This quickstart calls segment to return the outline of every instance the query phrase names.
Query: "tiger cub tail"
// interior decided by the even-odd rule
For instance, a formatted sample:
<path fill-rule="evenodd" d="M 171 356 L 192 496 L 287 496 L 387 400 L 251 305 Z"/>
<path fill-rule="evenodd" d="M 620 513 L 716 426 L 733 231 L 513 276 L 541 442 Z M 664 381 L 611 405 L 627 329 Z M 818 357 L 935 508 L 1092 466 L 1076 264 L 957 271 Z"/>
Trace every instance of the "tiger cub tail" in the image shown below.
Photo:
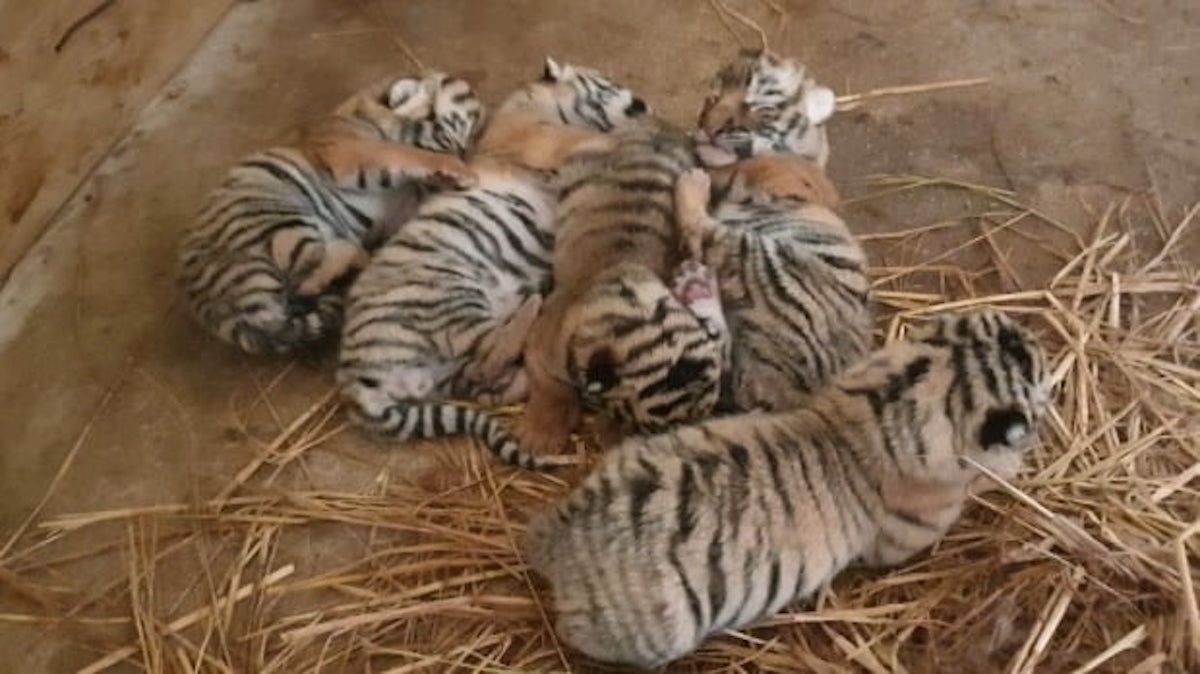
<path fill-rule="evenodd" d="M 484 410 L 455 402 L 404 401 L 387 406 L 378 417 L 367 416 L 360 408 L 354 413 L 363 425 L 374 432 L 401 442 L 443 438 L 453 436 L 467 436 L 477 438 L 492 454 L 505 463 L 528 470 L 547 471 L 574 462 L 567 456 L 535 456 L 523 450 L 511 434 L 495 416 Z"/>

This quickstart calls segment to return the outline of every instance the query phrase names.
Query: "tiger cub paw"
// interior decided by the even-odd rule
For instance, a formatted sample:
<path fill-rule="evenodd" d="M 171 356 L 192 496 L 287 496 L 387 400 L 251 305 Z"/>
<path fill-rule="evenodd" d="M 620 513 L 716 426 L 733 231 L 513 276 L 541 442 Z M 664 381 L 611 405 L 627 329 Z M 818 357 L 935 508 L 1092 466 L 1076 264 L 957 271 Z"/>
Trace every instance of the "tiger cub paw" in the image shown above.
<path fill-rule="evenodd" d="M 680 207 L 687 206 L 689 210 L 696 208 L 706 211 L 711 187 L 711 179 L 708 173 L 702 168 L 693 168 L 685 171 L 678 178 L 676 184 L 676 198 Z"/>
<path fill-rule="evenodd" d="M 692 259 L 682 263 L 677 270 L 672 283 L 672 294 L 697 317 L 710 337 L 717 337 L 726 331 L 726 323 L 720 300 L 720 292 L 716 276 L 708 267 L 696 260 Z"/>
<path fill-rule="evenodd" d="M 676 217 L 680 248 L 687 256 L 701 260 L 704 248 L 712 233 L 711 221 L 707 211 L 711 186 L 711 177 L 702 169 L 695 168 L 682 173 L 676 181 L 675 190 L 675 199 Z"/>
<path fill-rule="evenodd" d="M 513 434 L 521 448 L 530 453 L 541 456 L 558 454 L 565 450 L 570 440 L 571 426 L 563 423 L 561 419 L 531 413 L 527 407 L 526 414 L 519 419 L 513 429 Z"/>
<path fill-rule="evenodd" d="M 439 188 L 456 189 L 468 189 L 478 185 L 478 175 L 457 157 L 447 156 L 446 160 L 433 166 L 425 180 L 426 183 Z"/>

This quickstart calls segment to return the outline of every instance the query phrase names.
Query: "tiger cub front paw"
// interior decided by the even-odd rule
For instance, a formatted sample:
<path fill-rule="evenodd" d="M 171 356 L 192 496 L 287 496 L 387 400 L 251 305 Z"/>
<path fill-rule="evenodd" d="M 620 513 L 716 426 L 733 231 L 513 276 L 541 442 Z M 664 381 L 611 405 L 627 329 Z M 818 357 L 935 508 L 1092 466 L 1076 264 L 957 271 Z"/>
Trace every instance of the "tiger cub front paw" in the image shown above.
<path fill-rule="evenodd" d="M 706 210 L 711 188 L 711 178 L 705 170 L 700 168 L 693 168 L 685 171 L 677 178 L 676 189 L 676 199 L 680 207 L 686 206 L 689 210 L 697 208 Z"/>
<path fill-rule="evenodd" d="M 445 160 L 432 166 L 424 182 L 436 187 L 452 189 L 467 189 L 478 185 L 478 177 L 475 172 L 459 159 L 448 155 Z"/>
<path fill-rule="evenodd" d="M 676 181 L 675 190 L 675 199 L 676 217 L 680 248 L 686 256 L 699 260 L 703 259 L 703 251 L 708 239 L 712 236 L 713 229 L 707 211 L 711 186 L 711 177 L 702 169 L 694 168 L 682 173 Z"/>

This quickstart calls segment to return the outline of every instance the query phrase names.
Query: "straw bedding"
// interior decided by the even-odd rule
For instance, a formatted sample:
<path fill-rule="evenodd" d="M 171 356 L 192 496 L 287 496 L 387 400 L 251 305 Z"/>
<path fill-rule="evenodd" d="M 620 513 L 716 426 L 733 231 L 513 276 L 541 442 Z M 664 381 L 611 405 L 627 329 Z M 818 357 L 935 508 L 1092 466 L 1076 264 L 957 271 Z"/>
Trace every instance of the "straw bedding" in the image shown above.
<path fill-rule="evenodd" d="M 795 606 L 748 631 L 720 635 L 668 671 L 973 672 L 1195 671 L 1200 665 L 1200 623 L 1195 586 L 1200 570 L 1200 286 L 1196 269 L 1179 247 L 1200 207 L 1169 223 L 1150 198 L 1132 198 L 1096 214 L 1093 229 L 1081 235 L 1026 207 L 1009 192 L 938 179 L 876 178 L 872 200 L 929 190 L 958 190 L 977 210 L 949 226 L 983 233 L 913 265 L 878 268 L 876 294 L 882 335 L 892 339 L 927 312 L 987 305 L 1010 311 L 1039 333 L 1053 356 L 1057 402 L 1021 479 L 977 497 L 962 520 L 934 550 L 891 572 L 847 571 L 809 604 Z M 457 671 L 506 672 L 605 669 L 562 650 L 553 637 L 543 589 L 527 571 L 515 544 L 528 512 L 556 499 L 586 472 L 584 465 L 548 477 L 501 468 L 464 444 L 420 447 L 434 464 L 415 479 L 347 492 L 321 486 L 300 475 L 298 458 L 332 452 L 347 432 L 332 395 L 317 401 L 207 502 L 63 515 L 35 522 L 0 553 L 0 584 L 13 599 L 3 620 L 49 624 L 95 652 L 91 673 L 125 662 L 150 672 Z M 1031 284 L 1004 252 L 1015 245 L 1058 259 L 1058 273 Z M 935 232 L 939 227 L 864 237 L 871 252 L 900 250 Z M 581 464 L 595 459 L 585 435 L 579 442 Z M 965 253 L 983 257 L 984 265 L 955 266 Z M 89 569 L 109 569 L 98 581 Z"/>

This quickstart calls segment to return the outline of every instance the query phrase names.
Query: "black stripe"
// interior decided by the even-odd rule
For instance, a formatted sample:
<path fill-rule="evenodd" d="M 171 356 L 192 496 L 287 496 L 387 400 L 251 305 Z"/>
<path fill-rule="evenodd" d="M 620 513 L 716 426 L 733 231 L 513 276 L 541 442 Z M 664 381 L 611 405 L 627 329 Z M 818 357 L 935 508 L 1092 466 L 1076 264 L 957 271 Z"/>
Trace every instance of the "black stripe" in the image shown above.
<path fill-rule="evenodd" d="M 775 494 L 780 498 L 789 520 L 794 521 L 795 517 L 795 508 L 791 498 L 790 491 L 784 483 L 780 471 L 779 459 L 775 456 L 775 449 L 755 430 L 755 441 L 767 462 L 768 468 Z"/>
<path fill-rule="evenodd" d="M 935 524 L 927 522 L 914 513 L 909 513 L 899 509 L 887 509 L 885 513 L 909 525 L 919 529 L 936 533 L 940 533 L 941 528 Z"/>
<path fill-rule="evenodd" d="M 708 601 L 709 599 L 711 628 L 717 629 L 725 626 L 716 622 L 719 615 L 723 610 L 727 594 L 726 579 L 722 561 L 724 545 L 724 518 L 716 517 L 716 527 L 707 547 Z"/>
<path fill-rule="evenodd" d="M 804 486 L 804 491 L 811 499 L 819 517 L 820 531 L 826 549 L 832 551 L 834 548 L 827 525 L 831 520 L 822 503 L 809 475 L 810 469 L 806 459 L 810 451 L 809 447 L 796 446 L 794 454 L 797 459 L 795 463 Z"/>
<path fill-rule="evenodd" d="M 690 614 L 697 631 L 703 625 L 701 604 L 695 591 L 679 558 L 679 548 L 687 542 L 695 526 L 695 515 L 691 511 L 690 500 L 695 487 L 691 466 L 685 463 L 682 467 L 682 473 L 677 494 L 676 521 L 676 529 L 672 537 L 668 555 L 669 560 L 684 590 Z"/>
<path fill-rule="evenodd" d="M 776 605 L 779 586 L 781 579 L 781 564 L 779 554 L 774 551 L 771 555 L 771 561 L 766 599 L 765 609 L 770 607 Z"/>
<path fill-rule="evenodd" d="M 630 496 L 630 502 L 629 507 L 633 532 L 635 539 L 640 538 L 646 506 L 654 494 L 662 488 L 661 473 L 653 464 L 644 457 L 639 456 L 637 462 L 644 472 L 631 478 L 628 485 Z"/>

